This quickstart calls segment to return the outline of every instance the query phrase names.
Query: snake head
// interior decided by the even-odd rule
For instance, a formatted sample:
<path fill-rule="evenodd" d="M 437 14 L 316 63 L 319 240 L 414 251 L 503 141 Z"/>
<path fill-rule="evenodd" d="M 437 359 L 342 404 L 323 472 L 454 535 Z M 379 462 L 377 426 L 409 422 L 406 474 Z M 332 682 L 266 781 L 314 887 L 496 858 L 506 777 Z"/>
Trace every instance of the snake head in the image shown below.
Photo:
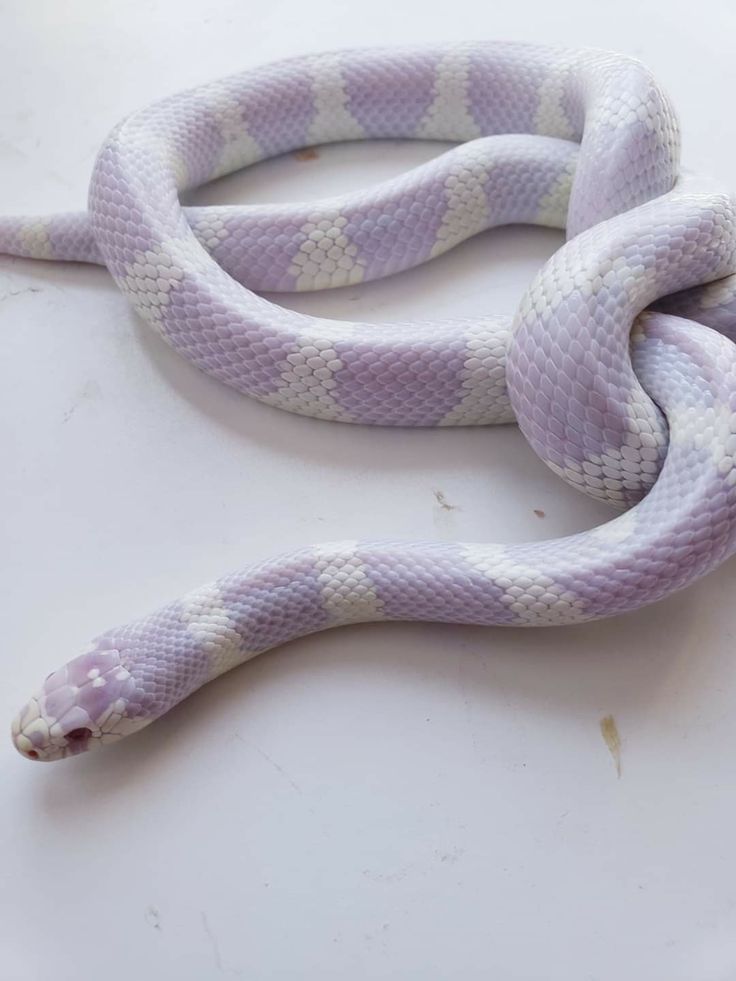
<path fill-rule="evenodd" d="M 65 758 L 115 741 L 147 724 L 150 719 L 142 717 L 136 683 L 121 660 L 120 653 L 113 649 L 95 649 L 76 658 L 48 676 L 37 694 L 30 699 L 12 723 L 12 738 L 17 749 L 25 758 L 47 761 Z"/>

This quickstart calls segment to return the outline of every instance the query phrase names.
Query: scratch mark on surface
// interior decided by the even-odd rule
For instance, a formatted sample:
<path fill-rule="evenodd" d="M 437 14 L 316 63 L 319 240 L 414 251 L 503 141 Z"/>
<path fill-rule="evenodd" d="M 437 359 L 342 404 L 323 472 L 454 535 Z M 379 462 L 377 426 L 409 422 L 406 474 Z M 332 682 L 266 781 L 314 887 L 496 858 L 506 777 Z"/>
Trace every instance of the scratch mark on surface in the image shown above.
<path fill-rule="evenodd" d="M 255 744 L 247 740 L 238 733 L 234 733 L 234 737 L 250 748 L 254 750 L 270 765 L 281 775 L 298 794 L 303 795 L 301 787 L 297 784 L 285 769 L 263 750 Z"/>
<path fill-rule="evenodd" d="M 436 851 L 435 853 L 440 863 L 454 864 L 457 863 L 464 853 L 464 849 L 455 846 L 450 851 L 446 852 Z"/>
<path fill-rule="evenodd" d="M 73 183 L 65 176 L 57 172 L 56 170 L 48 168 L 44 172 L 44 174 L 49 176 L 59 184 L 68 189 L 75 190 Z"/>
<path fill-rule="evenodd" d="M 318 159 L 319 153 L 315 147 L 308 147 L 299 150 L 294 153 L 294 157 L 297 161 L 304 162 Z"/>
<path fill-rule="evenodd" d="M 82 402 L 92 400 L 99 396 L 101 391 L 99 385 L 93 380 L 89 380 L 74 397 L 69 407 L 64 413 L 62 417 L 62 424 L 67 423 L 71 418 L 79 407 Z"/>
<path fill-rule="evenodd" d="M 145 918 L 148 924 L 154 929 L 160 932 L 162 928 L 160 922 L 160 914 L 158 908 L 153 905 L 149 905 L 145 912 Z"/>
<path fill-rule="evenodd" d="M 375 941 L 378 941 L 385 952 L 386 948 L 386 934 L 389 929 L 390 925 L 389 923 L 383 923 L 379 932 L 378 930 L 371 933 L 364 933 L 364 940 L 369 944 Z M 336 943 L 336 938 L 332 941 Z"/>
<path fill-rule="evenodd" d="M 24 159 L 28 159 L 29 155 L 27 152 L 10 140 L 6 138 L 0 137 L 0 148 L 11 151 L 15 155 Z"/>
<path fill-rule="evenodd" d="M 38 293 L 42 292 L 42 289 L 38 287 L 33 287 L 29 286 L 14 290 L 10 290 L 0 298 L 0 302 L 3 302 L 8 299 L 27 293 Z"/>
<path fill-rule="evenodd" d="M 448 502 L 443 491 L 439 489 L 435 489 L 433 493 L 439 507 L 445 511 L 450 511 L 459 510 L 459 507 Z"/>
<path fill-rule="evenodd" d="M 221 972 L 223 971 L 223 964 L 217 940 L 212 930 L 209 925 L 206 914 L 203 910 L 201 916 L 204 930 L 210 942 L 212 948 L 214 961 L 217 970 Z"/>
<path fill-rule="evenodd" d="M 473 749 L 476 755 L 480 757 L 480 753 L 476 736 L 473 708 L 471 704 L 471 693 L 466 683 L 464 664 L 463 660 L 458 660 L 458 681 L 460 694 L 462 698 L 465 711 L 465 716 L 466 722 L 471 738 Z"/>
<path fill-rule="evenodd" d="M 377 883 L 392 884 L 402 881 L 413 870 L 414 866 L 410 863 L 397 869 L 392 872 L 381 873 L 368 869 L 362 871 L 363 876 L 369 880 Z"/>
<path fill-rule="evenodd" d="M 614 761 L 618 778 L 620 779 L 622 770 L 621 759 L 621 741 L 619 732 L 613 715 L 608 715 L 600 720 L 600 728 L 601 734 L 605 742 Z"/>

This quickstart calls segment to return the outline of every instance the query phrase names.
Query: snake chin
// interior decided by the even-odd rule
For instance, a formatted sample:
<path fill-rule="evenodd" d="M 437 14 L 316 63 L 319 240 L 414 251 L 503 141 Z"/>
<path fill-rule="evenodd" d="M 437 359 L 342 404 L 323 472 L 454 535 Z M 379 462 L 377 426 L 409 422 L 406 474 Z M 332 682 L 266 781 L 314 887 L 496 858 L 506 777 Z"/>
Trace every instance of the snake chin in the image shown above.
<path fill-rule="evenodd" d="M 80 754 L 118 740 L 147 724 L 149 720 L 141 715 L 135 680 L 121 661 L 120 651 L 98 647 L 76 658 L 47 677 L 39 692 L 27 702 L 12 722 L 12 739 L 17 750 L 26 758 L 41 761 L 52 761 Z"/>

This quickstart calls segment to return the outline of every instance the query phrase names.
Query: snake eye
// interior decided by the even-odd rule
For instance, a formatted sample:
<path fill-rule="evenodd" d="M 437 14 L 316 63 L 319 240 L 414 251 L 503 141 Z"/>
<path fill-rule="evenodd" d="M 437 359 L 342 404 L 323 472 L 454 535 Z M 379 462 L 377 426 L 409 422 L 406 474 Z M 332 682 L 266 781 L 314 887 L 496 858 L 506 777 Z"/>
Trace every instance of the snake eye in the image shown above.
<path fill-rule="evenodd" d="M 30 758 L 35 760 L 39 759 L 38 751 L 34 750 L 30 750 L 26 752 L 26 756 Z"/>
<path fill-rule="evenodd" d="M 91 730 L 85 727 L 81 727 L 72 730 L 65 735 L 68 742 L 80 742 L 89 738 L 92 734 Z"/>

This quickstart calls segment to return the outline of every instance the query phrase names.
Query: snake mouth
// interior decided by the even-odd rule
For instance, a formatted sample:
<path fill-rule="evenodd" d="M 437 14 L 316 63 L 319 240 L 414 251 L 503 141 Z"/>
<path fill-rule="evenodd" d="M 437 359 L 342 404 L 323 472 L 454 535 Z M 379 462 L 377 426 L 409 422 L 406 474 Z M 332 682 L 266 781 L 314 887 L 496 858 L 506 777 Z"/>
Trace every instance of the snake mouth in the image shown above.
<path fill-rule="evenodd" d="M 115 741 L 122 734 L 106 732 L 100 726 L 80 725 L 67 731 L 60 731 L 59 725 L 38 713 L 38 699 L 32 699 L 16 717 L 13 722 L 11 734 L 14 746 L 23 757 L 30 760 L 43 762 L 57 760 L 81 754 L 98 747 L 104 743 Z"/>
<path fill-rule="evenodd" d="M 12 731 L 12 740 L 15 747 L 20 754 L 27 759 L 38 761 L 45 759 L 25 734 L 21 732 Z M 15 731 L 15 722 L 13 728 Z"/>
<path fill-rule="evenodd" d="M 39 704 L 38 698 L 32 698 L 23 708 L 13 720 L 11 731 L 12 741 L 16 748 L 25 758 L 38 761 L 46 758 L 46 751 L 49 740 L 49 727 L 42 715 Z"/>
<path fill-rule="evenodd" d="M 43 714 L 43 707 L 39 698 L 32 698 L 15 718 L 12 724 L 11 735 L 14 746 L 24 758 L 35 761 L 51 761 L 78 754 L 93 748 L 99 740 L 100 732 L 96 732 L 87 726 L 79 726 L 66 732 L 59 732 L 59 726 Z"/>

